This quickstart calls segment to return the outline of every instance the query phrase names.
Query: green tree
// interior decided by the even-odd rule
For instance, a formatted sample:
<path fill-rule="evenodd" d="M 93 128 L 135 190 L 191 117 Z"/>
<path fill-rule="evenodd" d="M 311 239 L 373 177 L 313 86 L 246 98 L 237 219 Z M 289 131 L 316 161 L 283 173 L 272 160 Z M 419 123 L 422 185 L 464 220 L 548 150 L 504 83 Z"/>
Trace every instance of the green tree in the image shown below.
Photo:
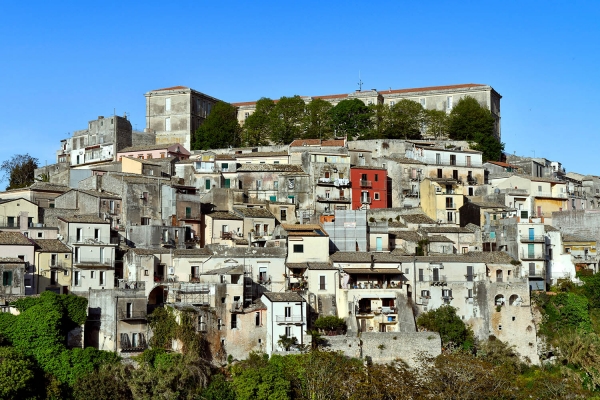
<path fill-rule="evenodd" d="M 430 331 L 439 332 L 443 345 L 451 348 L 456 347 L 471 348 L 474 341 L 473 333 L 456 314 L 457 309 L 448 305 L 446 305 L 427 312 L 420 315 L 417 319 L 417 325 Z"/>
<path fill-rule="evenodd" d="M 8 178 L 9 184 L 6 188 L 6 190 L 21 188 L 29 186 L 35 182 L 35 176 L 34 172 L 37 167 L 38 169 L 38 159 L 32 157 L 27 153 L 25 154 L 20 154 L 14 155 L 8 160 L 3 161 L 0 165 L 0 170 L 5 178 Z"/>
<path fill-rule="evenodd" d="M 499 160 L 501 153 L 504 148 L 504 144 L 499 142 L 494 136 L 494 130 L 495 120 L 490 111 L 479 104 L 477 100 L 468 96 L 459 100 L 455 107 L 451 111 L 448 121 L 448 134 L 451 139 L 464 140 L 474 143 L 474 149 L 482 151 L 484 161 L 491 160 Z"/>
<path fill-rule="evenodd" d="M 334 135 L 338 137 L 344 136 L 351 140 L 361 139 L 369 134 L 372 124 L 371 116 L 372 112 L 360 99 L 348 99 L 341 101 L 329 111 Z"/>
<path fill-rule="evenodd" d="M 425 110 L 425 115 L 426 131 L 429 136 L 432 136 L 437 139 L 444 138 L 448 136 L 448 117 L 446 112 L 438 110 Z"/>
<path fill-rule="evenodd" d="M 318 329 L 328 332 L 332 332 L 345 331 L 347 327 L 345 322 L 343 318 L 340 318 L 336 316 L 321 316 L 314 322 L 313 326 Z"/>
<path fill-rule="evenodd" d="M 87 400 L 91 399 L 102 400 L 111 400 L 115 399 L 126 400 L 132 400 L 133 396 L 128 384 L 131 379 L 131 368 L 120 363 L 105 365 L 95 372 L 82 376 L 74 385 L 73 392 L 75 400 Z"/>
<path fill-rule="evenodd" d="M 192 146 L 192 150 L 203 150 L 221 148 L 234 147 L 239 146 L 241 139 L 241 129 L 236 116 L 237 112 L 236 108 L 229 103 L 221 102 L 217 102 L 214 106 L 202 125 L 196 130 Z"/>
<path fill-rule="evenodd" d="M 304 126 L 303 130 L 305 139 L 327 139 L 331 137 L 333 133 L 331 126 L 330 115 L 329 111 L 333 108 L 331 103 L 322 99 L 315 98 L 306 105 L 306 112 L 304 120 Z"/>
<path fill-rule="evenodd" d="M 300 96 L 296 95 L 292 97 L 281 97 L 272 111 L 272 116 L 273 128 L 271 134 L 271 140 L 277 144 L 288 144 L 302 136 L 302 129 L 305 112 L 305 103 Z"/>
<path fill-rule="evenodd" d="M 402 99 L 389 109 L 388 120 L 384 134 L 387 139 L 417 139 L 421 138 L 421 132 L 425 119 L 425 111 L 420 103 L 406 99 Z"/>
<path fill-rule="evenodd" d="M 273 125 L 272 121 L 275 104 L 273 100 L 268 98 L 262 98 L 257 101 L 254 113 L 248 116 L 244 123 L 243 130 L 244 140 L 247 146 L 259 146 L 268 145 L 273 132 Z"/>
<path fill-rule="evenodd" d="M 15 349 L 11 347 L 0 347 L 0 398 L 5 399 L 22 399 L 35 398 L 34 388 L 39 387 L 36 383 L 36 379 L 35 364 L 29 359 L 21 354 Z"/>

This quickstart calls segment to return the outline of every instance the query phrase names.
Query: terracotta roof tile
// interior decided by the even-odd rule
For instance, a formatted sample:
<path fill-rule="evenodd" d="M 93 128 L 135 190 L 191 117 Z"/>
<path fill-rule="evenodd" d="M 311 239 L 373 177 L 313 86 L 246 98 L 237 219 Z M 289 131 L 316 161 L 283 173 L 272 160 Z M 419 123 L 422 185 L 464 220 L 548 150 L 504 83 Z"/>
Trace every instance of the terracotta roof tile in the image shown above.
<path fill-rule="evenodd" d="M 189 89 L 189 87 L 181 86 L 172 86 L 174 87 L 170 87 L 153 90 L 151 91 L 163 91 L 176 90 Z"/>
<path fill-rule="evenodd" d="M 39 248 L 37 251 L 42 252 L 48 252 L 67 253 L 71 253 L 71 249 L 68 246 L 57 239 L 36 239 L 38 240 L 33 240 Z"/>
<path fill-rule="evenodd" d="M 0 231 L 0 245 L 29 245 L 33 246 L 32 242 L 20 232 L 16 232 Z"/>
<path fill-rule="evenodd" d="M 478 87 L 485 87 L 488 85 L 476 84 L 456 84 L 458 85 L 435 86 L 429 87 L 415 88 L 403 89 L 387 90 L 379 91 L 379 93 L 383 95 L 388 94 L 393 94 L 406 93 L 417 92 L 436 91 L 441 90 L 464 89 Z"/>
<path fill-rule="evenodd" d="M 263 295 L 272 302 L 304 302 L 304 299 L 298 293 L 292 292 L 264 292 Z"/>

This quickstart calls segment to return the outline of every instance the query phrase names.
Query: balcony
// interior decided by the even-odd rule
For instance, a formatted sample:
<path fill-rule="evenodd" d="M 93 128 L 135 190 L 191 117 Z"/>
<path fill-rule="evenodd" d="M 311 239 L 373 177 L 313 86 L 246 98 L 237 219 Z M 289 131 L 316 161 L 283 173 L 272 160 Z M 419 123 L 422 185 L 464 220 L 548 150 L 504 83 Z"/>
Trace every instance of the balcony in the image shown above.
<path fill-rule="evenodd" d="M 303 316 L 299 315 L 286 316 L 282 315 L 277 315 L 276 318 L 276 323 L 281 323 L 302 324 L 305 319 Z"/>
<path fill-rule="evenodd" d="M 66 263 L 54 260 L 49 260 L 48 264 L 48 268 L 53 269 L 67 270 L 67 265 Z"/>
<path fill-rule="evenodd" d="M 97 245 L 101 245 L 105 246 L 108 244 L 115 244 L 111 242 L 110 237 L 101 238 L 92 236 L 82 236 L 78 237 L 72 236 L 68 238 L 72 244 L 76 244 Z"/>
<path fill-rule="evenodd" d="M 118 314 L 119 321 L 120 320 L 145 320 L 147 317 L 147 312 L 144 310 L 136 311 L 132 311 L 120 310 Z"/>
<path fill-rule="evenodd" d="M 443 286 L 447 284 L 447 280 L 446 275 L 441 275 L 437 276 L 431 276 L 431 285 L 436 286 Z"/>
<path fill-rule="evenodd" d="M 372 187 L 372 181 L 368 180 L 360 180 L 360 186 L 363 187 Z"/>
<path fill-rule="evenodd" d="M 336 202 L 339 203 L 349 203 L 351 202 L 350 198 L 344 197 L 330 197 L 319 195 L 317 197 L 317 201 L 320 202 L 332 203 Z"/>
<path fill-rule="evenodd" d="M 537 235 L 533 236 L 529 235 L 521 235 L 520 239 L 522 243 L 545 243 L 545 237 L 542 235 Z"/>
<path fill-rule="evenodd" d="M 257 283 L 262 285 L 271 283 L 271 276 L 262 276 L 258 275 L 256 281 Z"/>
<path fill-rule="evenodd" d="M 317 185 L 322 186 L 346 187 L 350 187 L 350 181 L 351 180 L 343 178 L 344 179 L 339 179 L 327 178 L 323 177 L 318 179 L 317 184 Z"/>
<path fill-rule="evenodd" d="M 231 232 L 221 232 L 221 234 L 220 238 L 223 240 L 231 240 L 233 235 Z"/>
<path fill-rule="evenodd" d="M 74 265 L 79 266 L 83 265 L 94 266 L 101 266 L 105 267 L 107 266 L 112 267 L 113 263 L 113 260 L 109 258 L 100 259 L 99 257 L 95 258 L 87 258 L 81 257 L 75 260 L 74 261 Z"/>
<path fill-rule="evenodd" d="M 188 281 L 188 282 L 195 283 L 199 283 L 200 281 L 200 275 L 198 274 L 189 274 Z"/>
<path fill-rule="evenodd" d="M 381 290 L 398 289 L 402 289 L 402 285 L 399 281 L 398 283 L 394 282 L 387 283 L 387 282 L 380 283 L 366 282 L 360 282 L 355 284 L 349 285 L 348 290 Z"/>
<path fill-rule="evenodd" d="M 446 204 L 445 208 L 448 209 L 456 209 L 456 203 L 452 202 L 450 203 L 446 203 Z"/>
<path fill-rule="evenodd" d="M 540 268 L 538 269 L 533 270 L 529 270 L 528 276 L 530 277 L 528 278 L 544 278 L 545 280 L 546 274 L 545 268 Z"/>
<path fill-rule="evenodd" d="M 361 203 L 364 204 L 371 204 L 372 200 L 372 198 L 371 197 L 367 197 L 361 196 Z"/>
<path fill-rule="evenodd" d="M 567 199 L 567 195 L 566 193 L 562 193 L 542 192 L 536 192 L 532 194 L 535 196 L 533 197 L 551 198 Z"/>
<path fill-rule="evenodd" d="M 128 290 L 145 290 L 145 282 L 143 281 L 127 281 L 119 278 L 118 283 L 118 287 L 119 289 Z"/>
<path fill-rule="evenodd" d="M 545 253 L 541 252 L 534 252 L 522 251 L 521 250 L 520 255 L 521 260 L 544 260 L 547 258 L 546 257 Z"/>

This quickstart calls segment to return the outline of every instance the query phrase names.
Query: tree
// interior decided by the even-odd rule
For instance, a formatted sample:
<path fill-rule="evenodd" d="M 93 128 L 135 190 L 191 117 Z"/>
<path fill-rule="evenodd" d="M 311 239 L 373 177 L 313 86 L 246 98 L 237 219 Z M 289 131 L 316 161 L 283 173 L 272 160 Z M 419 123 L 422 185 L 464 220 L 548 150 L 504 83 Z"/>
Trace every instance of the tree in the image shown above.
<path fill-rule="evenodd" d="M 417 325 L 431 331 L 439 332 L 443 345 L 450 348 L 457 347 L 470 348 L 473 344 L 473 333 L 456 314 L 457 309 L 448 305 L 446 305 L 427 312 L 420 315 L 417 319 Z"/>
<path fill-rule="evenodd" d="M 473 148 L 483 153 L 483 160 L 499 160 L 505 145 L 498 141 L 494 135 L 494 130 L 495 120 L 490 111 L 479 104 L 476 99 L 468 96 L 459 100 L 455 107 L 451 111 L 448 121 L 448 134 L 451 139 L 462 140 L 473 142 Z"/>
<path fill-rule="evenodd" d="M 35 365 L 32 361 L 25 357 L 12 347 L 0 347 L 0 398 L 5 399 L 24 399 L 33 397 L 34 393 L 32 389 L 36 388 L 36 380 Z"/>
<path fill-rule="evenodd" d="M 420 103 L 406 99 L 402 99 L 389 109 L 388 120 L 384 133 L 385 137 L 389 139 L 417 139 L 421 138 L 421 132 L 425 119 L 425 111 Z"/>
<path fill-rule="evenodd" d="M 35 177 L 34 172 L 37 167 L 38 169 L 38 159 L 32 157 L 27 153 L 25 154 L 18 154 L 13 156 L 8 160 L 3 161 L 0 165 L 0 169 L 2 172 L 4 177 L 9 179 L 9 184 L 6 188 L 6 190 L 22 188 L 29 186 L 35 182 Z"/>
<path fill-rule="evenodd" d="M 446 112 L 439 110 L 425 110 L 426 131 L 429 136 L 432 136 L 436 139 L 443 138 L 447 137 L 448 133 L 448 117 Z"/>
<path fill-rule="evenodd" d="M 335 136 L 344 136 L 351 140 L 360 139 L 368 134 L 372 124 L 371 118 L 372 112 L 360 99 L 353 99 L 351 100 L 342 100 L 334 107 L 329 111 L 331 120 L 332 127 L 334 131 Z"/>
<path fill-rule="evenodd" d="M 237 111 L 235 107 L 228 103 L 222 102 L 217 102 L 203 124 L 197 129 L 192 146 L 193 150 L 202 150 L 240 146 L 241 138 L 241 128 L 237 120 Z"/>
<path fill-rule="evenodd" d="M 316 328 L 328 332 L 343 332 L 347 329 L 346 323 L 343 318 L 340 318 L 336 316 L 322 316 L 317 319 L 313 325 Z"/>
<path fill-rule="evenodd" d="M 322 99 L 316 98 L 306 105 L 306 112 L 304 122 L 304 139 L 326 139 L 331 137 L 333 133 L 331 126 L 330 116 L 329 112 L 333 107 L 331 103 Z"/>
<path fill-rule="evenodd" d="M 272 135 L 273 129 L 272 116 L 272 112 L 275 106 L 274 101 L 268 98 L 262 98 L 257 101 L 254 113 L 248 116 L 243 126 L 244 140 L 247 146 L 261 146 L 269 144 L 269 140 Z"/>
<path fill-rule="evenodd" d="M 272 111 L 272 115 L 273 129 L 271 133 L 271 139 L 274 143 L 281 144 L 288 144 L 302 136 L 302 124 L 305 113 L 305 103 L 300 96 L 296 95 L 292 97 L 281 97 Z"/>

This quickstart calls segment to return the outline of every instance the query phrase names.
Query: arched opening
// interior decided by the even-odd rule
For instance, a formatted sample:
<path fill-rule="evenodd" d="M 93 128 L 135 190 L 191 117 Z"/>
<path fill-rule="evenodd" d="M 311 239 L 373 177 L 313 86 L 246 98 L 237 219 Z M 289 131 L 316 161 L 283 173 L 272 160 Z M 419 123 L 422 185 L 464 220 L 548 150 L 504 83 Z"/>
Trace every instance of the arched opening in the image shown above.
<path fill-rule="evenodd" d="M 164 303 L 167 293 L 168 289 L 163 286 L 157 286 L 151 291 L 148 297 L 148 301 L 147 312 L 150 313 L 157 307 L 160 307 Z"/>
<path fill-rule="evenodd" d="M 497 269 L 499 270 L 496 270 L 496 282 L 503 282 L 503 271 L 501 269 Z"/>
<path fill-rule="evenodd" d="M 505 299 L 503 295 L 501 294 L 499 294 L 495 296 L 494 303 L 496 306 L 500 306 L 504 305 Z"/>
<path fill-rule="evenodd" d="M 512 306 L 518 306 L 520 305 L 522 301 L 520 297 L 518 295 L 514 294 L 510 296 L 509 301 L 509 305 Z"/>

